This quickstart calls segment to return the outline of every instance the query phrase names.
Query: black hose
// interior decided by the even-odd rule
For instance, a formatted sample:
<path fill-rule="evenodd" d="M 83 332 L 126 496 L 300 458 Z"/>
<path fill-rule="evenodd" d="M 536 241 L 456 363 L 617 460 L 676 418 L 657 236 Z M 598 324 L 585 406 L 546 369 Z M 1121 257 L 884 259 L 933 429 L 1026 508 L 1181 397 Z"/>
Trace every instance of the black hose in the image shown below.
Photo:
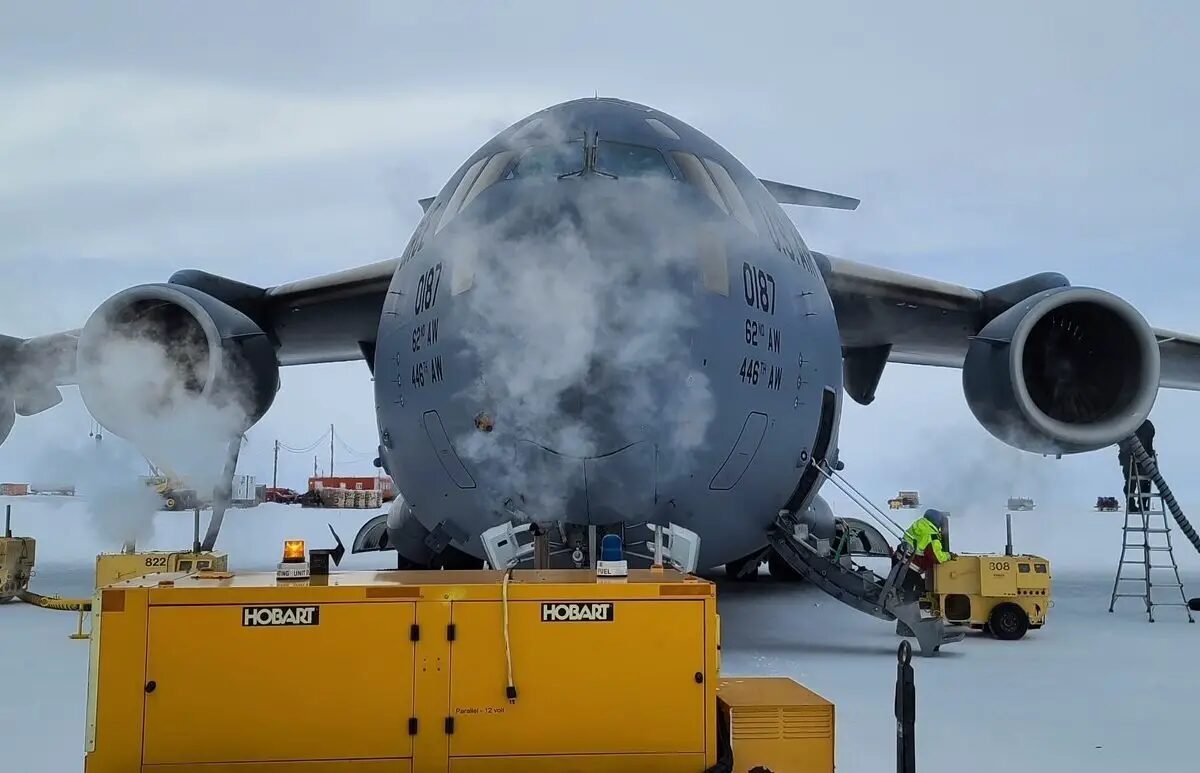
<path fill-rule="evenodd" d="M 1187 519 L 1160 472 L 1155 458 L 1150 455 L 1136 435 L 1132 435 L 1122 442 L 1132 453 L 1139 469 L 1150 477 L 1162 496 L 1164 502 L 1180 529 L 1199 553 L 1200 551 L 1200 537 Z"/>
<path fill-rule="evenodd" d="M 224 466 L 222 476 L 214 490 L 213 509 L 204 540 L 201 544 L 201 549 L 206 552 L 213 550 L 226 512 L 231 502 L 232 492 L 232 480 L 235 472 L 241 445 L 241 437 L 239 436 L 230 441 Z"/>

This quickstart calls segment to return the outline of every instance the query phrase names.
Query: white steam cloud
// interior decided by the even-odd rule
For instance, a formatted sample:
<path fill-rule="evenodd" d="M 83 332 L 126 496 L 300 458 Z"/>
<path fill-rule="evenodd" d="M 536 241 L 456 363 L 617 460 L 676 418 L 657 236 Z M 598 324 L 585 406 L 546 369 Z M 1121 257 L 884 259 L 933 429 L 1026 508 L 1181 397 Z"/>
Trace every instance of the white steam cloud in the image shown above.
<path fill-rule="evenodd" d="M 85 447 L 52 449 L 42 454 L 37 462 L 38 477 L 31 482 L 34 486 L 43 488 L 73 486 L 76 496 L 84 499 L 90 518 L 90 525 L 107 549 L 114 550 L 128 542 L 139 543 L 147 541 L 153 536 L 153 515 L 161 506 L 161 499 L 154 489 L 143 484 L 138 476 L 145 473 L 145 464 L 131 448 L 117 439 L 110 438 Z"/>
<path fill-rule="evenodd" d="M 950 512 L 954 516 L 1001 517 L 1006 510 L 1008 497 L 1030 497 L 1038 504 L 1045 505 L 1053 498 L 1056 469 L 1053 462 L 1035 454 L 1013 448 L 972 428 L 966 430 L 954 428 L 928 434 L 922 440 L 922 447 L 933 450 L 915 455 L 916 464 L 903 469 L 911 483 L 902 488 L 919 489 L 922 509 L 931 507 Z"/>
<path fill-rule="evenodd" d="M 221 480 L 230 443 L 239 439 L 247 424 L 247 412 L 236 399 L 218 400 L 198 388 L 210 355 L 203 335 L 179 335 L 163 340 L 160 329 L 149 324 L 111 327 L 95 339 L 100 342 L 80 365 L 86 405 L 107 428 L 131 443 L 139 453 L 181 487 L 195 490 L 200 500 L 208 501 Z M 114 457 L 100 453 L 75 457 L 77 472 L 74 479 L 92 509 L 99 531 L 125 541 L 145 538 L 149 534 L 152 514 L 162 506 L 159 495 L 136 476 L 136 465 L 118 465 Z"/>
<path fill-rule="evenodd" d="M 561 518 L 566 497 L 582 482 L 579 459 L 611 453 L 632 442 L 657 442 L 660 480 L 682 471 L 671 468 L 702 443 L 715 413 L 715 400 L 700 362 L 690 361 L 692 337 L 698 325 L 696 302 L 702 293 L 694 212 L 680 204 L 678 182 L 646 178 L 578 180 L 548 178 L 524 181 L 523 205 L 496 216 L 467 211 L 443 234 L 457 285 L 464 273 L 472 276 L 465 296 L 470 320 L 465 334 L 482 369 L 467 397 L 494 421 L 494 430 L 469 432 L 454 441 L 465 458 L 498 471 L 511 488 L 526 498 L 515 506 L 534 519 Z M 579 197 L 572 208 L 553 210 L 563 193 L 571 190 Z M 560 463 L 537 446 L 558 452 Z"/>

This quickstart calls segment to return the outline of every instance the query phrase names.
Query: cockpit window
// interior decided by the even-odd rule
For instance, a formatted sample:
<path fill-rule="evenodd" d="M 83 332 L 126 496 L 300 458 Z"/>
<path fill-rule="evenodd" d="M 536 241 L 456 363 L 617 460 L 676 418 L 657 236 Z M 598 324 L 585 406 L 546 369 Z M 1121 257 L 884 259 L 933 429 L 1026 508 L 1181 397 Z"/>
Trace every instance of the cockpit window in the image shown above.
<path fill-rule="evenodd" d="M 670 127 L 660 120 L 656 118 L 647 118 L 646 123 L 657 132 L 663 136 L 675 140 L 679 140 L 680 136 Z"/>
<path fill-rule="evenodd" d="M 682 151 L 673 151 L 672 155 L 682 172 L 687 182 L 697 188 L 719 208 L 728 215 L 729 209 L 717 188 L 711 176 L 696 155 Z"/>
<path fill-rule="evenodd" d="M 435 233 L 438 232 L 448 224 L 458 212 L 464 199 L 479 175 L 488 158 L 484 157 L 478 160 L 470 166 L 463 176 L 447 203 L 441 215 Z"/>
<path fill-rule="evenodd" d="M 478 195 L 501 179 L 502 176 L 516 155 L 515 151 L 505 151 L 493 156 L 485 165 L 461 203 L 459 211 L 465 209 Z"/>
<path fill-rule="evenodd" d="M 653 148 L 618 142 L 599 140 L 596 147 L 596 158 L 595 163 L 596 171 L 613 175 L 617 177 L 656 177 L 674 180 L 674 176 L 661 153 Z"/>
<path fill-rule="evenodd" d="M 672 155 L 682 171 L 687 182 L 695 186 L 723 211 L 734 216 L 741 223 L 752 231 L 757 233 L 755 222 L 745 200 L 726 169 L 719 163 L 706 157 L 702 160 L 693 154 L 681 151 L 673 151 Z"/>
<path fill-rule="evenodd" d="M 730 213 L 740 222 L 752 231 L 757 233 L 755 222 L 743 197 L 726 169 L 719 163 L 711 159 L 705 158 L 703 162 L 721 194 L 728 204 Z"/>
<path fill-rule="evenodd" d="M 529 148 L 522 153 L 507 177 L 513 179 L 540 177 L 558 177 L 581 172 L 585 164 L 583 139 L 552 145 L 542 145 Z"/>

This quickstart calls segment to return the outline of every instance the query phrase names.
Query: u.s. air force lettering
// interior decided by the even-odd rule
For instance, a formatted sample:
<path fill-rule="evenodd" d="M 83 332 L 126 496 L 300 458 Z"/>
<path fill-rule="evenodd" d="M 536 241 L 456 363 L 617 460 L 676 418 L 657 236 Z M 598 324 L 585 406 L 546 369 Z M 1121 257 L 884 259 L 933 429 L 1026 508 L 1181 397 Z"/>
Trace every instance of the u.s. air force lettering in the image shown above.
<path fill-rule="evenodd" d="M 243 607 L 243 626 L 257 627 L 268 626 L 312 626 L 319 625 L 319 606 L 256 606 L 254 607 Z"/>
<path fill-rule="evenodd" d="M 610 602 L 584 603 L 558 602 L 543 602 L 541 606 L 541 621 L 546 622 L 575 622 L 579 621 L 612 622 L 614 617 L 614 604 Z"/>

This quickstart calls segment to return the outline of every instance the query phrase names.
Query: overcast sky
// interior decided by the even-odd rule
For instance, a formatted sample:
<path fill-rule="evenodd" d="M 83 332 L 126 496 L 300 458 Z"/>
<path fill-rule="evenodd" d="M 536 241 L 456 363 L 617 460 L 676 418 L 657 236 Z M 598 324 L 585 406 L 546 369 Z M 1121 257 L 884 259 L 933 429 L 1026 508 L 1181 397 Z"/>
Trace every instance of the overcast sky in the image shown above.
<path fill-rule="evenodd" d="M 791 211 L 812 248 L 985 289 L 1045 269 L 1122 294 L 1158 325 L 1199 332 L 1200 165 L 1197 161 L 1200 10 L 1194 3 L 1008 2 L 989 9 L 962 3 L 571 3 L 250 3 L 222 6 L 188 3 L 7 4 L 0 35 L 0 333 L 28 336 L 79 325 L 105 297 L 130 284 L 165 280 L 175 269 L 195 267 L 267 285 L 399 255 L 420 213 L 416 199 L 434 193 L 466 156 L 502 127 L 543 106 L 596 93 L 648 103 L 689 122 L 724 145 L 759 175 L 861 197 L 858 212 Z M 1115 452 L 1054 462 L 1007 451 L 975 424 L 963 400 L 958 372 L 890 365 L 874 406 L 846 409 L 842 441 L 847 476 L 878 495 L 910 485 L 954 501 L 964 481 L 990 475 L 989 489 L 1083 501 L 1117 490 Z M 363 363 L 288 369 L 275 408 L 250 434 L 243 470 L 270 478 L 272 440 L 305 446 L 332 421 L 350 446 L 367 452 L 376 444 L 371 383 Z M 19 423 L 0 453 L 0 479 L 29 480 L 45 454 L 87 442 L 89 420 L 72 389 L 63 407 Z M 1155 411 L 1166 472 L 1185 488 L 1200 454 L 1192 449 L 1200 394 L 1163 392 Z M 299 486 L 313 459 L 289 454 L 281 461 L 281 484 Z M 362 459 L 339 472 L 371 469 Z"/>

